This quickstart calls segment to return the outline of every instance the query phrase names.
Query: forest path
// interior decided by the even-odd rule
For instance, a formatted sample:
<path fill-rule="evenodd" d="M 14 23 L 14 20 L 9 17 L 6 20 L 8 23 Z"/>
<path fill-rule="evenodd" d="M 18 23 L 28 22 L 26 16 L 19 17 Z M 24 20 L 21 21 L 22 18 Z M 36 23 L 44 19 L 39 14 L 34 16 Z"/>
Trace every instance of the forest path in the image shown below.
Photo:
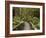
<path fill-rule="evenodd" d="M 29 23 L 28 22 L 24 22 L 24 30 L 30 30 L 30 28 L 31 28 Z"/>

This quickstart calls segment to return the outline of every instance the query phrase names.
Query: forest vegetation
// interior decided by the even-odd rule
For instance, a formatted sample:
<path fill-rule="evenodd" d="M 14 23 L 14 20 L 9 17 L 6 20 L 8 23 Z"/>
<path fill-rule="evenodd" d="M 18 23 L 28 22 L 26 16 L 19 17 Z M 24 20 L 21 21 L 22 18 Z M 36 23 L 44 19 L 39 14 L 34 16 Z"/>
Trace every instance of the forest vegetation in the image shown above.
<path fill-rule="evenodd" d="M 17 7 L 13 7 L 13 30 L 36 30 L 40 29 L 40 9 L 38 8 L 23 8 Z"/>

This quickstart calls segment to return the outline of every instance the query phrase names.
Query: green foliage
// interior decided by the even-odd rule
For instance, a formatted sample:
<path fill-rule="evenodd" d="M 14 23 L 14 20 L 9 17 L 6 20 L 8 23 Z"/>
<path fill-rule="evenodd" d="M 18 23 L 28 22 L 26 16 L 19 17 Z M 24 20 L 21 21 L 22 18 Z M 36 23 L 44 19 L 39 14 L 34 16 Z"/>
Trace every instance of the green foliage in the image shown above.
<path fill-rule="evenodd" d="M 36 27 L 40 28 L 40 23 L 39 25 L 40 21 L 39 20 L 40 16 L 39 13 L 40 15 L 39 8 L 16 8 L 15 13 L 16 13 L 13 19 L 13 24 L 14 26 L 12 27 L 16 28 L 20 26 L 20 24 L 24 23 L 26 20 L 26 22 L 30 22 L 33 26 L 32 25 L 33 28 Z M 14 7 L 14 9 L 15 9 L 15 8 Z M 19 13 L 20 13 L 20 14 L 19 15 Z M 17 15 L 16 16 L 16 14 L 17 14 Z"/>

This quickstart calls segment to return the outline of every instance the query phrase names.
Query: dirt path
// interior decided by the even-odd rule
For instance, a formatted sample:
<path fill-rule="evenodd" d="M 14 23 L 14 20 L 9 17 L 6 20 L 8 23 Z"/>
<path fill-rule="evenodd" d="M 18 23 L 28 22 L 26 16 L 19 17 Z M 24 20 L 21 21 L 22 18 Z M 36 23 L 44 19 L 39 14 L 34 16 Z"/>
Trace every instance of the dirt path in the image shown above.
<path fill-rule="evenodd" d="M 28 22 L 24 22 L 24 30 L 30 30 L 30 24 Z"/>

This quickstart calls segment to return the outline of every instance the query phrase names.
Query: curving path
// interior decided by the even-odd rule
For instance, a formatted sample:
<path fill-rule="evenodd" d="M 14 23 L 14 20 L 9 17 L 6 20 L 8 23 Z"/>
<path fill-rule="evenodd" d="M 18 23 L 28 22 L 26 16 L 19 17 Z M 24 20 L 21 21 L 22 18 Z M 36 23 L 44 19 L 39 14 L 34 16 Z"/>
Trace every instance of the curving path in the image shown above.
<path fill-rule="evenodd" d="M 24 22 L 24 30 L 30 30 L 30 24 L 28 22 Z"/>

